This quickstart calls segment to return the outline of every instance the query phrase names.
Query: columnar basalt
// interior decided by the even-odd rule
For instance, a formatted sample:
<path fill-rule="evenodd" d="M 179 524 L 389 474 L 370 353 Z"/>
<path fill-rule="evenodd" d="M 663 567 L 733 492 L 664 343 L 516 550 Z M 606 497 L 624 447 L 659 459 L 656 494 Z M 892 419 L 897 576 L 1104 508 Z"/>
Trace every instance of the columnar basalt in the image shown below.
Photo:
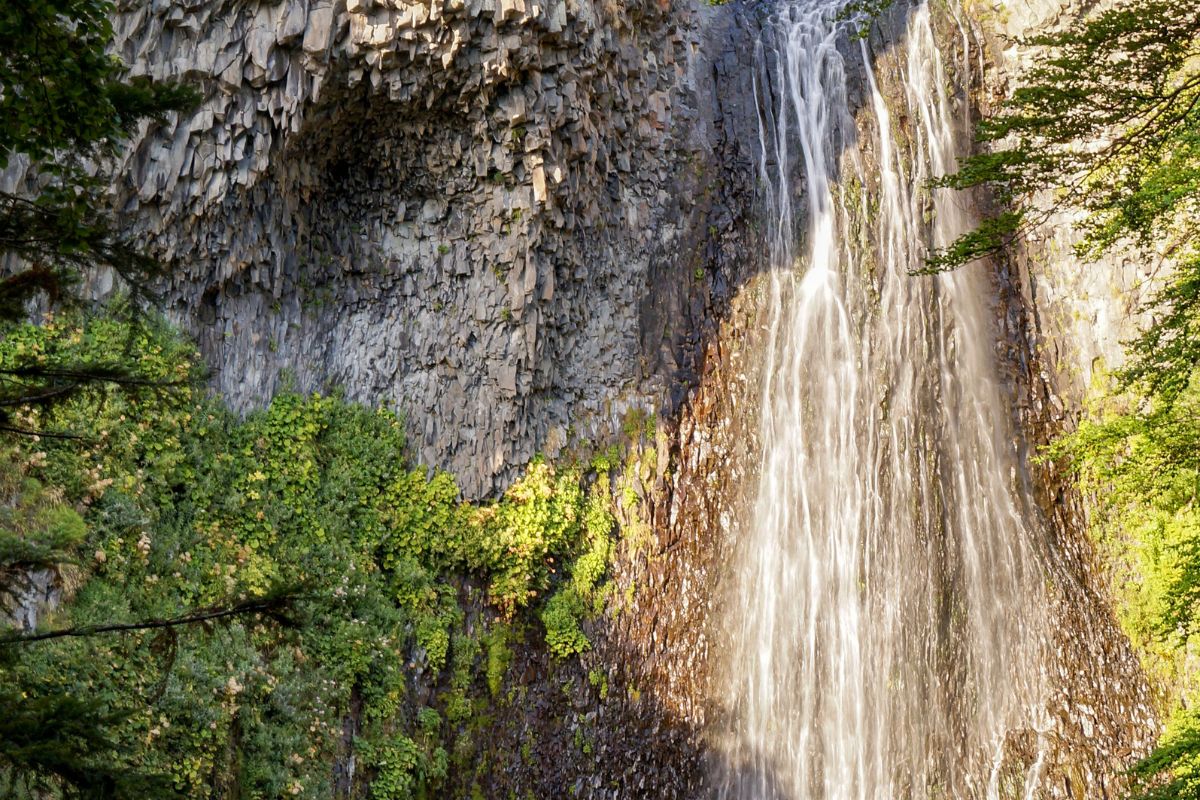
<path fill-rule="evenodd" d="M 702 22 L 684 3 L 499 0 L 285 2 L 130 3 L 118 21 L 119 53 L 141 74 L 195 79 L 206 90 L 201 108 L 144 130 L 121 168 L 116 203 L 159 253 L 178 265 L 171 291 L 173 314 L 198 337 L 215 370 L 215 385 L 240 409 L 260 403 L 288 379 L 307 390 L 340 385 L 352 399 L 393 405 L 405 413 L 422 460 L 455 472 L 469 497 L 489 494 L 538 451 L 553 456 L 573 438 L 603 436 L 628 404 L 649 403 L 646 391 L 687 366 L 687 331 L 652 311 L 650 280 L 685 284 L 703 279 L 703 241 L 712 222 L 711 73 L 704 57 Z"/>

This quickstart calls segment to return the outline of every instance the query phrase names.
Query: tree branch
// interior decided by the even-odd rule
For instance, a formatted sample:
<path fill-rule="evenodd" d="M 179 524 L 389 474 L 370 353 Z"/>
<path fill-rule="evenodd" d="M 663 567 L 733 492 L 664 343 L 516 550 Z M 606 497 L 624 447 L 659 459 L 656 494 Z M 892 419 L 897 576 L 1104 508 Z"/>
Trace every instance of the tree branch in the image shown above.
<path fill-rule="evenodd" d="M 82 626 L 51 631 L 11 634 L 0 638 L 0 646 L 31 643 L 70 637 L 85 637 L 99 634 L 168 628 L 205 622 L 248 614 L 263 613 L 283 619 L 282 610 L 289 605 L 293 598 L 285 595 L 243 602 L 230 607 L 201 609 L 178 617 L 147 620 L 137 622 Z"/>

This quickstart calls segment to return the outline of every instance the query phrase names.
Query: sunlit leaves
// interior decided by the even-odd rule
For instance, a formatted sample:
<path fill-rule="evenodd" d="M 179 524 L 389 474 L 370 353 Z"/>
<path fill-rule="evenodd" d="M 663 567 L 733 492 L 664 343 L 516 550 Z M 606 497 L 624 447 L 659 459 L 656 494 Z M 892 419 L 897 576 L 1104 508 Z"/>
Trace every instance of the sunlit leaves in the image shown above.
<path fill-rule="evenodd" d="M 238 418 L 185 382 L 171 392 L 144 396 L 103 386 L 38 411 L 22 410 L 40 427 L 91 432 L 86 440 L 16 441 L 7 450 L 14 467 L 0 474 L 0 487 L 16 506 L 0 519 L 20 523 L 18 542 L 38 545 L 38 563 L 54 569 L 73 563 L 75 592 L 54 622 L 77 625 L 175 616 L 194 608 L 295 589 L 294 620 L 289 627 L 250 617 L 219 626 L 182 629 L 164 638 L 133 634 L 51 644 L 24 651 L 12 669 L 0 662 L 0 680 L 16 686 L 52 674 L 60 690 L 97 698 L 123 714 L 105 734 L 152 775 L 167 775 L 186 796 L 205 795 L 220 781 L 249 798 L 329 797 L 330 764 L 342 742 L 339 715 L 359 702 L 363 719 L 356 748 L 379 777 L 378 797 L 394 797 L 398 791 L 433 792 L 446 771 L 440 737 L 415 731 L 410 716 L 419 676 L 437 690 L 423 699 L 453 725 L 468 724 L 479 707 L 499 695 L 512 650 L 531 626 L 540 631 L 544 601 L 567 590 L 574 602 L 559 600 L 545 634 L 552 649 L 561 630 L 573 630 L 571 653 L 587 647 L 580 622 L 600 610 L 614 524 L 607 474 L 590 483 L 582 468 L 558 468 L 539 460 L 500 499 L 482 504 L 463 503 L 453 477 L 411 465 L 400 418 L 329 397 L 281 394 L 266 409 Z M 136 367 L 149 377 L 189 376 L 195 354 L 163 327 L 131 327 L 118 320 L 62 315 L 44 326 L 20 325 L 0 345 L 0 364 L 72 358 L 84 362 L 124 351 L 131 335 Z M 400 771 L 391 758 L 404 752 L 416 758 Z M 475 606 L 463 605 L 463 592 L 475 592 Z"/>
<path fill-rule="evenodd" d="M 1129 243 L 1168 254 L 1162 262 L 1173 271 L 1170 284 L 1150 304 L 1158 319 L 1132 349 L 1133 362 L 1124 374 L 1127 387 L 1142 381 L 1168 403 L 1200 361 L 1196 338 L 1200 253 L 1197 248 L 1200 195 L 1200 0 L 1126 0 L 1107 10 L 1089 13 L 1062 31 L 1038 34 L 1024 41 L 1035 53 L 1034 63 L 999 112 L 981 122 L 978 133 L 985 149 L 961 163 L 959 171 L 938 183 L 960 189 L 987 185 L 1009 209 L 929 258 L 929 271 L 948 270 L 1006 249 L 1023 232 L 1045 220 L 1050 212 L 1067 205 L 1088 211 L 1078 255 L 1084 260 Z"/>
<path fill-rule="evenodd" d="M 1076 432 L 1056 444 L 1052 455 L 1068 455 L 1083 487 L 1098 499 L 1099 505 L 1091 525 L 1110 570 L 1121 624 L 1139 649 L 1150 673 L 1193 703 L 1200 698 L 1200 686 L 1187 683 L 1187 654 L 1200 638 L 1200 375 L 1198 371 L 1172 395 L 1172 401 L 1131 397 L 1106 400 L 1107 412 L 1082 422 Z M 1164 739 L 1154 754 L 1137 768 L 1145 798 L 1191 798 L 1200 774 L 1200 739 L 1194 715 L 1175 708 L 1172 734 Z"/>

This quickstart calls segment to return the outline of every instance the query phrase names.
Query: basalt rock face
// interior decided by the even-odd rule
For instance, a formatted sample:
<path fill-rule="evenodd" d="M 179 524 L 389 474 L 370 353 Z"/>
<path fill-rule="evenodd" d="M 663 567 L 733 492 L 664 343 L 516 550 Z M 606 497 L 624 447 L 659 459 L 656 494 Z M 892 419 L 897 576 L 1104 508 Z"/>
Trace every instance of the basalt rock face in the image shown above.
<path fill-rule="evenodd" d="M 657 259 L 651 264 L 647 293 L 640 304 L 642 347 L 652 371 L 671 370 L 658 402 L 669 411 L 625 443 L 625 461 L 617 489 L 621 538 L 610 574 L 613 601 L 604 615 L 583 625 L 592 647 L 578 658 L 559 663 L 534 647 L 521 650 L 509 672 L 520 703 L 497 709 L 484 756 L 491 768 L 479 784 L 486 797 L 514 796 L 688 800 L 706 796 L 710 624 L 721 601 L 719 592 L 742 471 L 756 456 L 755 423 L 745 399 L 757 390 L 748 380 L 756 353 L 747 345 L 759 311 L 746 287 L 763 268 L 761 234 L 753 218 L 755 120 L 751 69 L 756 23 L 742 7 L 729 7 L 706 22 L 703 46 L 708 58 L 714 140 L 709 161 L 691 163 L 680 175 L 680 193 L 696 198 L 688 238 L 674 258 Z"/>
<path fill-rule="evenodd" d="M 453 472 L 469 498 L 501 490 L 534 454 L 566 455 L 608 440 L 631 408 L 656 412 L 658 423 L 626 470 L 622 550 L 612 571 L 618 608 L 585 626 L 593 647 L 579 659 L 558 662 L 536 644 L 521 648 L 508 672 L 505 702 L 492 709 L 487 730 L 471 734 L 478 773 L 452 776 L 447 796 L 468 796 L 474 784 L 486 796 L 695 798 L 703 777 L 706 625 L 721 567 L 725 436 L 711 436 L 706 425 L 735 424 L 738 409 L 699 401 L 693 393 L 723 339 L 717 331 L 761 250 L 752 221 L 755 122 L 749 60 L 756 31 L 739 8 L 639 0 L 623 3 L 497 0 L 419 4 L 280 2 L 133 3 L 118 20 L 119 52 L 137 73 L 198 78 L 207 92 L 200 110 L 143 130 L 120 172 L 118 206 L 158 252 L 179 264 L 169 294 L 174 317 L 198 338 L 219 389 L 236 409 L 253 409 L 289 381 L 304 391 L 339 384 L 353 400 L 394 406 L 405 414 L 418 460 Z"/>
<path fill-rule="evenodd" d="M 704 281 L 705 241 L 731 218 L 703 189 L 714 172 L 713 82 L 703 13 L 683 2 L 560 0 L 295 0 L 248 2 L 131 2 L 117 20 L 118 52 L 139 74 L 195 79 L 206 91 L 200 109 L 144 129 L 120 171 L 117 204 L 159 253 L 179 264 L 170 293 L 173 315 L 196 335 L 215 372 L 215 384 L 235 408 L 252 408 L 288 382 L 305 391 L 341 386 L 350 398 L 398 408 L 409 420 L 411 439 L 422 461 L 454 472 L 468 497 L 484 496 L 501 487 L 537 452 L 553 456 L 577 438 L 602 438 L 627 407 L 671 399 L 666 385 L 688 379 L 697 345 L 687 306 L 688 284 Z"/>

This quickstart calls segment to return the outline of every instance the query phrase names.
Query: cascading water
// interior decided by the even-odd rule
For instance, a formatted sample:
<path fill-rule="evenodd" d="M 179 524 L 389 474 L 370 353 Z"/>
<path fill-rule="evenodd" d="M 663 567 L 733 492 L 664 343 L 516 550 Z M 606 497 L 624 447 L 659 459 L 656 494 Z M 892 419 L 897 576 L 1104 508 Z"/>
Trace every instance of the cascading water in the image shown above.
<path fill-rule="evenodd" d="M 763 454 L 749 533 L 739 545 L 729 623 L 719 797 L 752 800 L 876 800 L 1035 797 L 1044 747 L 1046 593 L 1038 545 L 996 370 L 984 285 L 971 273 L 914 278 L 930 248 L 946 245 L 972 223 L 955 192 L 929 188 L 929 180 L 954 168 L 957 136 L 928 6 L 921 3 L 908 10 L 906 33 L 891 46 L 899 97 L 885 102 L 866 44 L 854 38 L 855 23 L 841 20 L 846 0 L 784 0 L 765 23 L 756 54 L 756 96 L 771 262 L 765 375 L 761 395 Z M 856 58 L 867 64 L 862 109 L 851 108 L 846 74 Z"/>

